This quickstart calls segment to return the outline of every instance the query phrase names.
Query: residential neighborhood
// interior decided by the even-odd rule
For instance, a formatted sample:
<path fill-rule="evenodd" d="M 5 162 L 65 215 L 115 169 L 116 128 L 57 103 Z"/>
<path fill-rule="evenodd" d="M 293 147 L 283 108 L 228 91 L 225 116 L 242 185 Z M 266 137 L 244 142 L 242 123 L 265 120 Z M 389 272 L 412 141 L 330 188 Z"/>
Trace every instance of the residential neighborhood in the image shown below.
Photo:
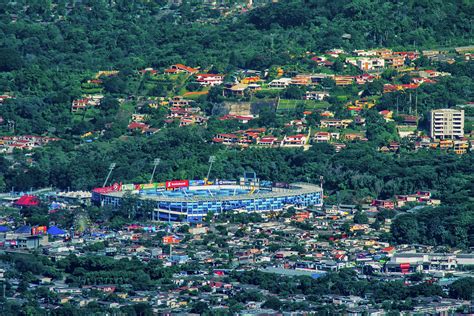
<path fill-rule="evenodd" d="M 363 316 L 474 315 L 474 38 L 472 1 L 233 0 L 95 1 L 3 1 L 0 7 L 0 238 L 0 315 L 121 315 L 237 315 L 274 316 L 333 315 Z"/>

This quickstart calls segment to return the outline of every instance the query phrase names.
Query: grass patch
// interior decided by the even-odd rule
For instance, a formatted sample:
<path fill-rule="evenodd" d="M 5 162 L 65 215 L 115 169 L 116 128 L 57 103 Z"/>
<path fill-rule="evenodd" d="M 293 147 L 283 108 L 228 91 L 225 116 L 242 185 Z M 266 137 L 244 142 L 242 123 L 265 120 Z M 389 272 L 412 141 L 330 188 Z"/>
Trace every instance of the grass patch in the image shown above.
<path fill-rule="evenodd" d="M 329 107 L 329 103 L 325 102 L 326 101 L 306 100 L 296 100 L 280 99 L 277 110 L 279 112 L 283 112 L 295 110 L 299 104 L 304 104 L 304 110 L 306 110 L 327 109 Z"/>

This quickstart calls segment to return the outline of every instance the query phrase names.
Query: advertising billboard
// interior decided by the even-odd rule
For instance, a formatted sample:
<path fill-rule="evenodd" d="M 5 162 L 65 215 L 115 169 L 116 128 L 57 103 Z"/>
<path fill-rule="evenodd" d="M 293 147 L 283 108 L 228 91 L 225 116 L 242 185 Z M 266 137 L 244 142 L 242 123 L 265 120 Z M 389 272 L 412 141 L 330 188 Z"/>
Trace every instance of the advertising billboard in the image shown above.
<path fill-rule="evenodd" d="M 235 180 L 216 180 L 217 184 L 220 185 L 237 185 L 237 181 Z"/>
<path fill-rule="evenodd" d="M 203 180 L 189 180 L 189 186 L 202 186 L 206 184 L 207 183 Z"/>
<path fill-rule="evenodd" d="M 189 181 L 187 180 L 175 180 L 171 181 L 166 181 L 166 189 L 172 189 L 185 187 L 189 187 Z"/>
<path fill-rule="evenodd" d="M 273 185 L 273 182 L 271 181 L 260 181 L 259 184 L 261 188 L 269 188 L 271 189 Z"/>
<path fill-rule="evenodd" d="M 156 189 L 156 183 L 146 183 L 148 184 L 143 184 L 141 185 L 141 189 L 148 190 L 152 189 Z"/>
<path fill-rule="evenodd" d="M 288 183 L 282 182 L 274 182 L 273 185 L 275 188 L 286 188 L 286 189 L 290 188 L 290 185 Z"/>
<path fill-rule="evenodd" d="M 34 235 L 46 234 L 47 230 L 47 227 L 45 226 L 35 226 L 37 227 L 32 227 L 31 230 L 31 234 Z"/>
<path fill-rule="evenodd" d="M 122 191 L 133 191 L 135 189 L 135 185 L 133 184 L 123 184 L 122 187 Z"/>

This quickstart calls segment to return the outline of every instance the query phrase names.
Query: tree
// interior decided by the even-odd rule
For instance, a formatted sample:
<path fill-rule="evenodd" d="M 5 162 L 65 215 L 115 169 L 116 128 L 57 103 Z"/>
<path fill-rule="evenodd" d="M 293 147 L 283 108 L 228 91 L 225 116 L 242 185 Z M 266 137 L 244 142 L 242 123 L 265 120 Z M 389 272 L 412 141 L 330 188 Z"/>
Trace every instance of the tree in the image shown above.
<path fill-rule="evenodd" d="M 14 49 L 10 48 L 0 48 L 0 72 L 6 72 L 20 69 L 23 65 L 23 61 L 21 56 L 19 52 Z"/>
<path fill-rule="evenodd" d="M 208 305 L 205 302 L 199 301 L 192 305 L 191 311 L 192 313 L 196 313 L 201 315 L 208 311 L 209 309 Z"/>
<path fill-rule="evenodd" d="M 336 85 L 336 83 L 334 79 L 328 77 L 324 77 L 321 82 L 321 86 L 326 89 L 331 89 L 335 87 Z"/>
<path fill-rule="evenodd" d="M 292 99 L 301 100 L 305 92 L 304 93 L 304 89 L 295 85 L 290 85 L 283 93 L 283 97 L 287 99 Z"/>
<path fill-rule="evenodd" d="M 354 223 L 359 224 L 367 224 L 369 221 L 367 216 L 364 212 L 360 211 L 359 211 L 355 213 L 354 218 Z"/>
<path fill-rule="evenodd" d="M 271 296 L 272 297 L 268 298 L 262 306 L 262 307 L 267 308 L 268 308 L 279 311 L 283 304 L 282 303 L 277 297 Z"/>
<path fill-rule="evenodd" d="M 117 112 L 120 106 L 120 105 L 117 99 L 109 96 L 107 96 L 103 98 L 100 104 L 100 108 L 105 111 L 105 112 L 110 114 L 115 113 Z"/>
<path fill-rule="evenodd" d="M 113 76 L 105 78 L 104 81 L 104 90 L 110 93 L 125 93 L 126 91 L 127 86 L 125 81 L 119 77 L 117 76 Z"/>
<path fill-rule="evenodd" d="M 453 298 L 458 299 L 471 300 L 474 292 L 474 278 L 470 277 L 466 277 L 455 281 L 449 287 L 449 296 Z"/>

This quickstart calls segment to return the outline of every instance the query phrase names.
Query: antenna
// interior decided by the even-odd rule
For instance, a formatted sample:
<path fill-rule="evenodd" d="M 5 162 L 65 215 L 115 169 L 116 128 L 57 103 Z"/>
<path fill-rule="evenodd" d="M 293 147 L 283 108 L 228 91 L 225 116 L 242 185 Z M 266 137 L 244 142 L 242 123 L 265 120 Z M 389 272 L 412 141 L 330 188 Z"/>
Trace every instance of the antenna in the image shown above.
<path fill-rule="evenodd" d="M 116 163 L 111 163 L 109 166 L 109 171 L 105 181 L 103 185 L 103 187 L 105 187 L 113 170 L 116 166 Z"/>
<path fill-rule="evenodd" d="M 213 155 L 209 157 L 209 161 L 208 161 L 210 165 L 209 166 L 208 172 L 206 178 L 207 181 L 209 178 L 209 177 L 213 163 L 216 161 L 216 157 Z"/>
<path fill-rule="evenodd" d="M 160 158 L 155 158 L 153 163 L 154 165 L 153 171 L 150 179 L 150 184 L 153 183 L 153 180 L 156 169 L 159 164 L 160 164 L 161 160 Z"/>

